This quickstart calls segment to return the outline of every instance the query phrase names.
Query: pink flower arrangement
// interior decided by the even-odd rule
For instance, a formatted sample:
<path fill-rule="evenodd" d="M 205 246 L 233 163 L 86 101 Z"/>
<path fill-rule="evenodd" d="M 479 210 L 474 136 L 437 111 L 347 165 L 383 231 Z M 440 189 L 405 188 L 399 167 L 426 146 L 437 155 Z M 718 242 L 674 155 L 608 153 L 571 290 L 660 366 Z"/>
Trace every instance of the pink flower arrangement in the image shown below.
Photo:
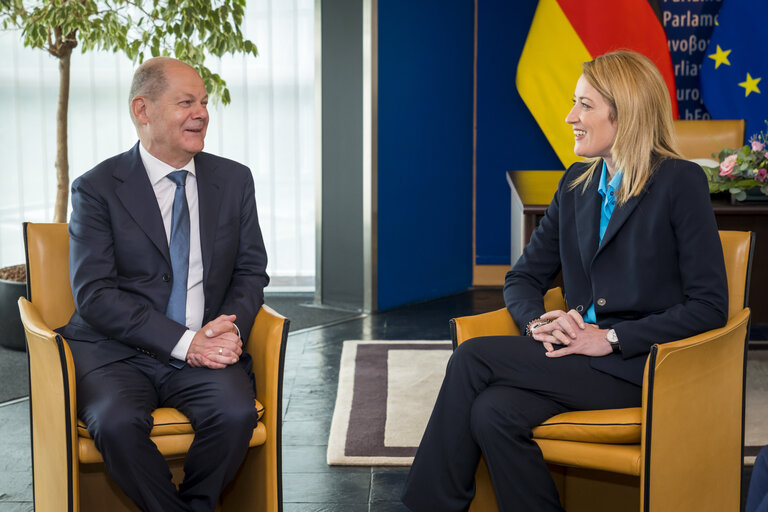
<path fill-rule="evenodd" d="M 720 169 L 719 176 L 729 176 L 731 175 L 736 164 L 738 156 L 736 154 L 732 154 L 725 158 L 720 165 Z"/>
<path fill-rule="evenodd" d="M 757 189 L 764 195 L 768 196 L 768 130 L 751 137 L 749 143 L 737 149 L 724 149 L 718 154 L 713 154 L 720 162 L 719 167 L 703 167 L 708 177 L 710 193 L 729 192 L 734 200 L 742 201 L 748 196 L 747 191 L 751 189 Z"/>

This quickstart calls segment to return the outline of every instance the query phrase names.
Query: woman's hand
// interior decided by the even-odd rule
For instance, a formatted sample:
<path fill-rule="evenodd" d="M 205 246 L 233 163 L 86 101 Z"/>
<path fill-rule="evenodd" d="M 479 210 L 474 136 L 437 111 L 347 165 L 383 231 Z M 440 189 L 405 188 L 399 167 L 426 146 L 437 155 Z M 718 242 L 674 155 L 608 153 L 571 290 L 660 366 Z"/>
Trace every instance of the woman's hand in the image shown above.
<path fill-rule="evenodd" d="M 600 329 L 597 325 L 586 323 L 578 312 L 573 309 L 567 312 L 560 310 L 550 311 L 541 316 L 541 320 L 550 320 L 550 323 L 537 327 L 533 333 L 533 338 L 543 343 L 547 351 L 546 356 L 551 357 L 560 357 L 571 354 L 581 354 L 596 357 L 602 356 L 612 353 L 612 348 L 606 339 L 607 329 Z M 562 345 L 558 350 L 554 349 L 553 344 Z"/>
<path fill-rule="evenodd" d="M 571 309 L 567 313 L 561 310 L 550 311 L 541 316 L 540 319 L 550 322 L 535 328 L 532 334 L 533 338 L 543 343 L 548 352 L 554 351 L 553 344 L 564 345 L 568 345 L 572 339 L 576 337 L 578 331 L 583 330 L 586 324 L 583 320 L 582 316 L 575 310 Z"/>
<path fill-rule="evenodd" d="M 613 351 L 611 345 L 606 339 L 607 329 L 600 329 L 596 324 L 585 324 L 585 328 L 577 333 L 576 337 L 572 339 L 560 349 L 556 350 L 547 351 L 545 356 L 552 357 L 560 357 L 572 354 L 580 354 L 595 357 L 601 357 L 609 354 Z"/>

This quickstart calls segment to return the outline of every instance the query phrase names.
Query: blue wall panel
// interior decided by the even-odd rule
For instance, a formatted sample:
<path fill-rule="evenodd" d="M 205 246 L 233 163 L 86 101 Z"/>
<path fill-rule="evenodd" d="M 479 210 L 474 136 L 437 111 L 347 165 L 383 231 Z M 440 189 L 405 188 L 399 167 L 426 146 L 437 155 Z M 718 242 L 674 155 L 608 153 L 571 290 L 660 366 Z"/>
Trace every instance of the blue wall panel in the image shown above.
<path fill-rule="evenodd" d="M 442 296 L 467 289 L 472 279 L 472 150 L 474 22 L 474 0 L 435 0 L 414 2 L 409 0 L 389 0 L 378 4 L 378 161 L 377 288 L 378 310 Z"/>
<path fill-rule="evenodd" d="M 478 0 L 477 131 L 476 264 L 510 264 L 510 207 L 509 188 L 506 181 L 506 171 L 518 169 L 563 169 L 560 162 L 519 95 L 515 83 L 517 65 L 537 4 L 537 0 Z M 568 112 L 563 112 L 563 121 Z"/>

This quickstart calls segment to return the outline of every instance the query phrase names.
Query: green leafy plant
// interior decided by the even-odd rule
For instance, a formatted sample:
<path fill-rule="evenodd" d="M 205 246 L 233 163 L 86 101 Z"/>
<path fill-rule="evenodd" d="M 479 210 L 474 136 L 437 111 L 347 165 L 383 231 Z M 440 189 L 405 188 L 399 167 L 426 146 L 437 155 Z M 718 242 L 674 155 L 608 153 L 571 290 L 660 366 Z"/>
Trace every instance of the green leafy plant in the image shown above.
<path fill-rule="evenodd" d="M 758 188 L 763 195 L 768 195 L 768 134 L 768 130 L 755 135 L 750 138 L 749 144 L 737 149 L 723 149 L 719 154 L 713 154 L 721 164 L 717 167 L 702 166 L 708 177 L 710 193 L 730 192 L 734 199 L 741 201 L 747 197 L 747 190 Z"/>
<path fill-rule="evenodd" d="M 3 29 L 19 29 L 25 46 L 44 50 L 59 60 L 59 86 L 57 112 L 57 153 L 56 157 L 57 189 L 54 222 L 66 222 L 69 182 L 69 169 L 67 147 L 67 123 L 70 82 L 70 61 L 72 52 L 78 45 L 83 53 L 93 50 L 103 50 L 123 53 L 136 64 L 151 56 L 173 56 L 190 64 L 200 73 L 211 97 L 220 99 L 223 104 L 230 103 L 230 94 L 225 81 L 204 65 L 206 55 L 221 56 L 225 54 L 245 53 L 257 56 L 256 46 L 243 36 L 241 28 L 246 0 L 35 0 L 0 0 L 0 21 Z"/>

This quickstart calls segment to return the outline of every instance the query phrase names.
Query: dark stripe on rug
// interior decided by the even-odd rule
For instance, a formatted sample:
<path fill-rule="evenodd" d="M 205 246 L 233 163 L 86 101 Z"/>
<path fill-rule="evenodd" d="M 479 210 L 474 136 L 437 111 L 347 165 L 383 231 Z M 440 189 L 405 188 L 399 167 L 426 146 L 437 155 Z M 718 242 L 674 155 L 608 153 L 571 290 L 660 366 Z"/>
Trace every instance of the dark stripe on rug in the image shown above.
<path fill-rule="evenodd" d="M 384 445 L 387 409 L 388 375 L 387 363 L 389 350 L 446 350 L 446 344 L 423 344 L 425 343 L 401 344 L 362 344 L 357 346 L 355 365 L 354 390 L 345 446 L 345 456 L 385 457 L 413 457 L 418 447 L 389 447 Z"/>

